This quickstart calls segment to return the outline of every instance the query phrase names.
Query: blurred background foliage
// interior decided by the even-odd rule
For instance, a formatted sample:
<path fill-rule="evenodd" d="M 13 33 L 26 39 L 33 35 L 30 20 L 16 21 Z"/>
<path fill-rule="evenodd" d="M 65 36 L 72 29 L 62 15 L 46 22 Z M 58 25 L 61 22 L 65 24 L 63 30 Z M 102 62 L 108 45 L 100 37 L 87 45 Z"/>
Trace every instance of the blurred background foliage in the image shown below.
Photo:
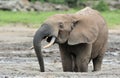
<path fill-rule="evenodd" d="M 100 0 L 98 4 L 94 5 L 93 8 L 98 10 L 101 11 L 106 11 L 110 10 L 108 5 L 104 0 Z"/>
<path fill-rule="evenodd" d="M 28 1 L 32 3 L 38 2 L 43 3 L 53 3 L 58 5 L 61 4 L 62 6 L 65 5 L 69 6 L 71 8 L 67 10 L 59 10 L 43 11 L 8 11 L 8 10 L 6 11 L 0 10 L 0 26 L 3 26 L 7 24 L 12 24 L 10 23 L 14 24 L 21 23 L 28 26 L 29 27 L 39 27 L 40 25 L 41 24 L 48 18 L 52 15 L 57 14 L 61 14 L 59 13 L 65 14 L 63 13 L 67 14 L 74 13 L 85 7 L 89 5 L 89 3 L 92 3 L 92 6 L 89 6 L 100 11 L 103 16 L 107 22 L 109 28 L 114 28 L 119 27 L 120 29 L 120 20 L 119 22 L 120 16 L 120 9 L 111 10 L 110 7 L 106 1 L 107 1 L 111 2 L 111 0 L 30 0 Z M 49 5 L 47 4 L 49 10 L 51 4 Z M 112 1 L 117 1 L 119 0 L 113 0 Z M 35 6 L 37 5 L 36 3 Z M 118 1 L 120 2 L 120 0 Z M 39 3 L 38 5 L 40 5 Z"/>
<path fill-rule="evenodd" d="M 63 4 L 67 5 L 72 8 L 82 8 L 88 5 L 85 5 L 85 2 L 88 1 L 94 1 L 92 2 L 96 1 L 100 1 L 98 3 L 93 5 L 93 8 L 99 10 L 100 11 L 104 11 L 109 10 L 108 4 L 104 1 L 106 0 L 30 0 L 28 1 L 34 2 L 38 1 L 43 2 L 48 2 L 58 4 Z"/>

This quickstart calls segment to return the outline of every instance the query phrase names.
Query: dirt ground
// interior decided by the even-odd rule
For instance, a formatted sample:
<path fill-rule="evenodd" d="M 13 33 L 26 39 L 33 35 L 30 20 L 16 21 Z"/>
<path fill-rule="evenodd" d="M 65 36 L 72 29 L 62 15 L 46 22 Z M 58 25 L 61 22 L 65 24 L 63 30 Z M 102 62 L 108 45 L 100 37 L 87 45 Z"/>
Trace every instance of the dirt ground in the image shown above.
<path fill-rule="evenodd" d="M 92 72 L 92 63 L 89 64 L 89 72 L 85 73 L 81 73 L 69 72 L 66 73 L 62 71 L 61 59 L 60 56 L 59 52 L 58 47 L 56 44 L 53 46 L 47 49 L 42 49 L 43 54 L 45 63 L 45 68 L 46 72 L 44 73 L 39 72 L 39 68 L 38 63 L 34 50 L 30 50 L 30 48 L 32 45 L 33 36 L 36 30 L 37 29 L 28 28 L 20 26 L 15 26 L 9 27 L 11 26 L 6 26 L 4 27 L 0 27 L 0 78 L 120 78 L 120 30 L 118 29 L 113 30 L 109 30 L 109 32 L 108 49 L 106 53 L 103 61 L 102 70 L 97 72 Z M 45 45 L 46 43 L 47 42 L 43 42 L 42 45 Z"/>

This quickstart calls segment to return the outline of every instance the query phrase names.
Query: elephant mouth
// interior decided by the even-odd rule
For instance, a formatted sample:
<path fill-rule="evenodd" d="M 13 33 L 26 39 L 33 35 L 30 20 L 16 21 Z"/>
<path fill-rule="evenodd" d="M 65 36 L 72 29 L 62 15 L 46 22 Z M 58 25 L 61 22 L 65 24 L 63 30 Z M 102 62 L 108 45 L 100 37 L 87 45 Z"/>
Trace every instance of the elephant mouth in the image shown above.
<path fill-rule="evenodd" d="M 49 41 L 49 44 L 48 44 L 43 47 L 44 49 L 47 48 L 48 48 L 54 44 L 56 40 L 56 37 L 54 36 L 49 36 L 51 37 L 47 37 L 45 38 L 48 43 Z"/>

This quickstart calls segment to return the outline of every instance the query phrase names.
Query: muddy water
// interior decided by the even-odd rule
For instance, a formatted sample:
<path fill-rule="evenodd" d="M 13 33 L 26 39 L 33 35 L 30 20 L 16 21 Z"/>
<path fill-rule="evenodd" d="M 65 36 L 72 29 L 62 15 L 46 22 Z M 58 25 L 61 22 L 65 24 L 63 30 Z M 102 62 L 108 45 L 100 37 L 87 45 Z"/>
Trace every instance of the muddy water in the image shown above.
<path fill-rule="evenodd" d="M 100 76 L 107 77 L 109 74 L 109 78 L 115 77 L 113 78 L 119 78 L 120 76 L 120 31 L 116 30 L 113 31 L 113 30 L 109 32 L 109 38 L 108 49 L 106 52 L 103 62 L 102 69 L 100 72 L 94 73 L 91 72 L 93 67 L 92 68 L 92 63 L 89 64 L 89 72 L 87 73 L 62 73 L 62 68 L 60 54 L 58 48 L 58 47 L 56 44 L 53 46 L 47 49 L 42 49 L 43 54 L 45 63 L 45 68 L 46 72 L 54 72 L 52 73 L 46 73 L 42 74 L 39 72 L 39 68 L 37 59 L 35 54 L 34 51 L 29 49 L 32 45 L 32 41 L 34 33 L 36 30 L 37 29 L 32 29 L 20 27 L 4 27 L 0 28 L 0 78 L 4 78 L 6 77 L 10 78 L 17 77 L 31 77 L 52 78 L 57 78 L 55 77 L 62 78 L 64 77 L 69 78 L 78 78 L 79 76 L 88 78 L 93 77 Z M 47 43 L 43 41 L 42 45 L 44 45 Z"/>

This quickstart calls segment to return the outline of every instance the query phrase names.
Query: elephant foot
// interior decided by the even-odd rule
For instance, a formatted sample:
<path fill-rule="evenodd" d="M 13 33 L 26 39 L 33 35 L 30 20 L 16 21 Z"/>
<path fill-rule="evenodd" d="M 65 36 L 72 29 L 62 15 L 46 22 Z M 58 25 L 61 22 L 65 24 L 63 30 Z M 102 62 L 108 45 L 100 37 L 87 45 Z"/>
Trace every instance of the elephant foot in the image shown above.
<path fill-rule="evenodd" d="M 96 69 L 92 70 L 92 72 L 96 72 L 101 70 L 101 68 Z"/>

